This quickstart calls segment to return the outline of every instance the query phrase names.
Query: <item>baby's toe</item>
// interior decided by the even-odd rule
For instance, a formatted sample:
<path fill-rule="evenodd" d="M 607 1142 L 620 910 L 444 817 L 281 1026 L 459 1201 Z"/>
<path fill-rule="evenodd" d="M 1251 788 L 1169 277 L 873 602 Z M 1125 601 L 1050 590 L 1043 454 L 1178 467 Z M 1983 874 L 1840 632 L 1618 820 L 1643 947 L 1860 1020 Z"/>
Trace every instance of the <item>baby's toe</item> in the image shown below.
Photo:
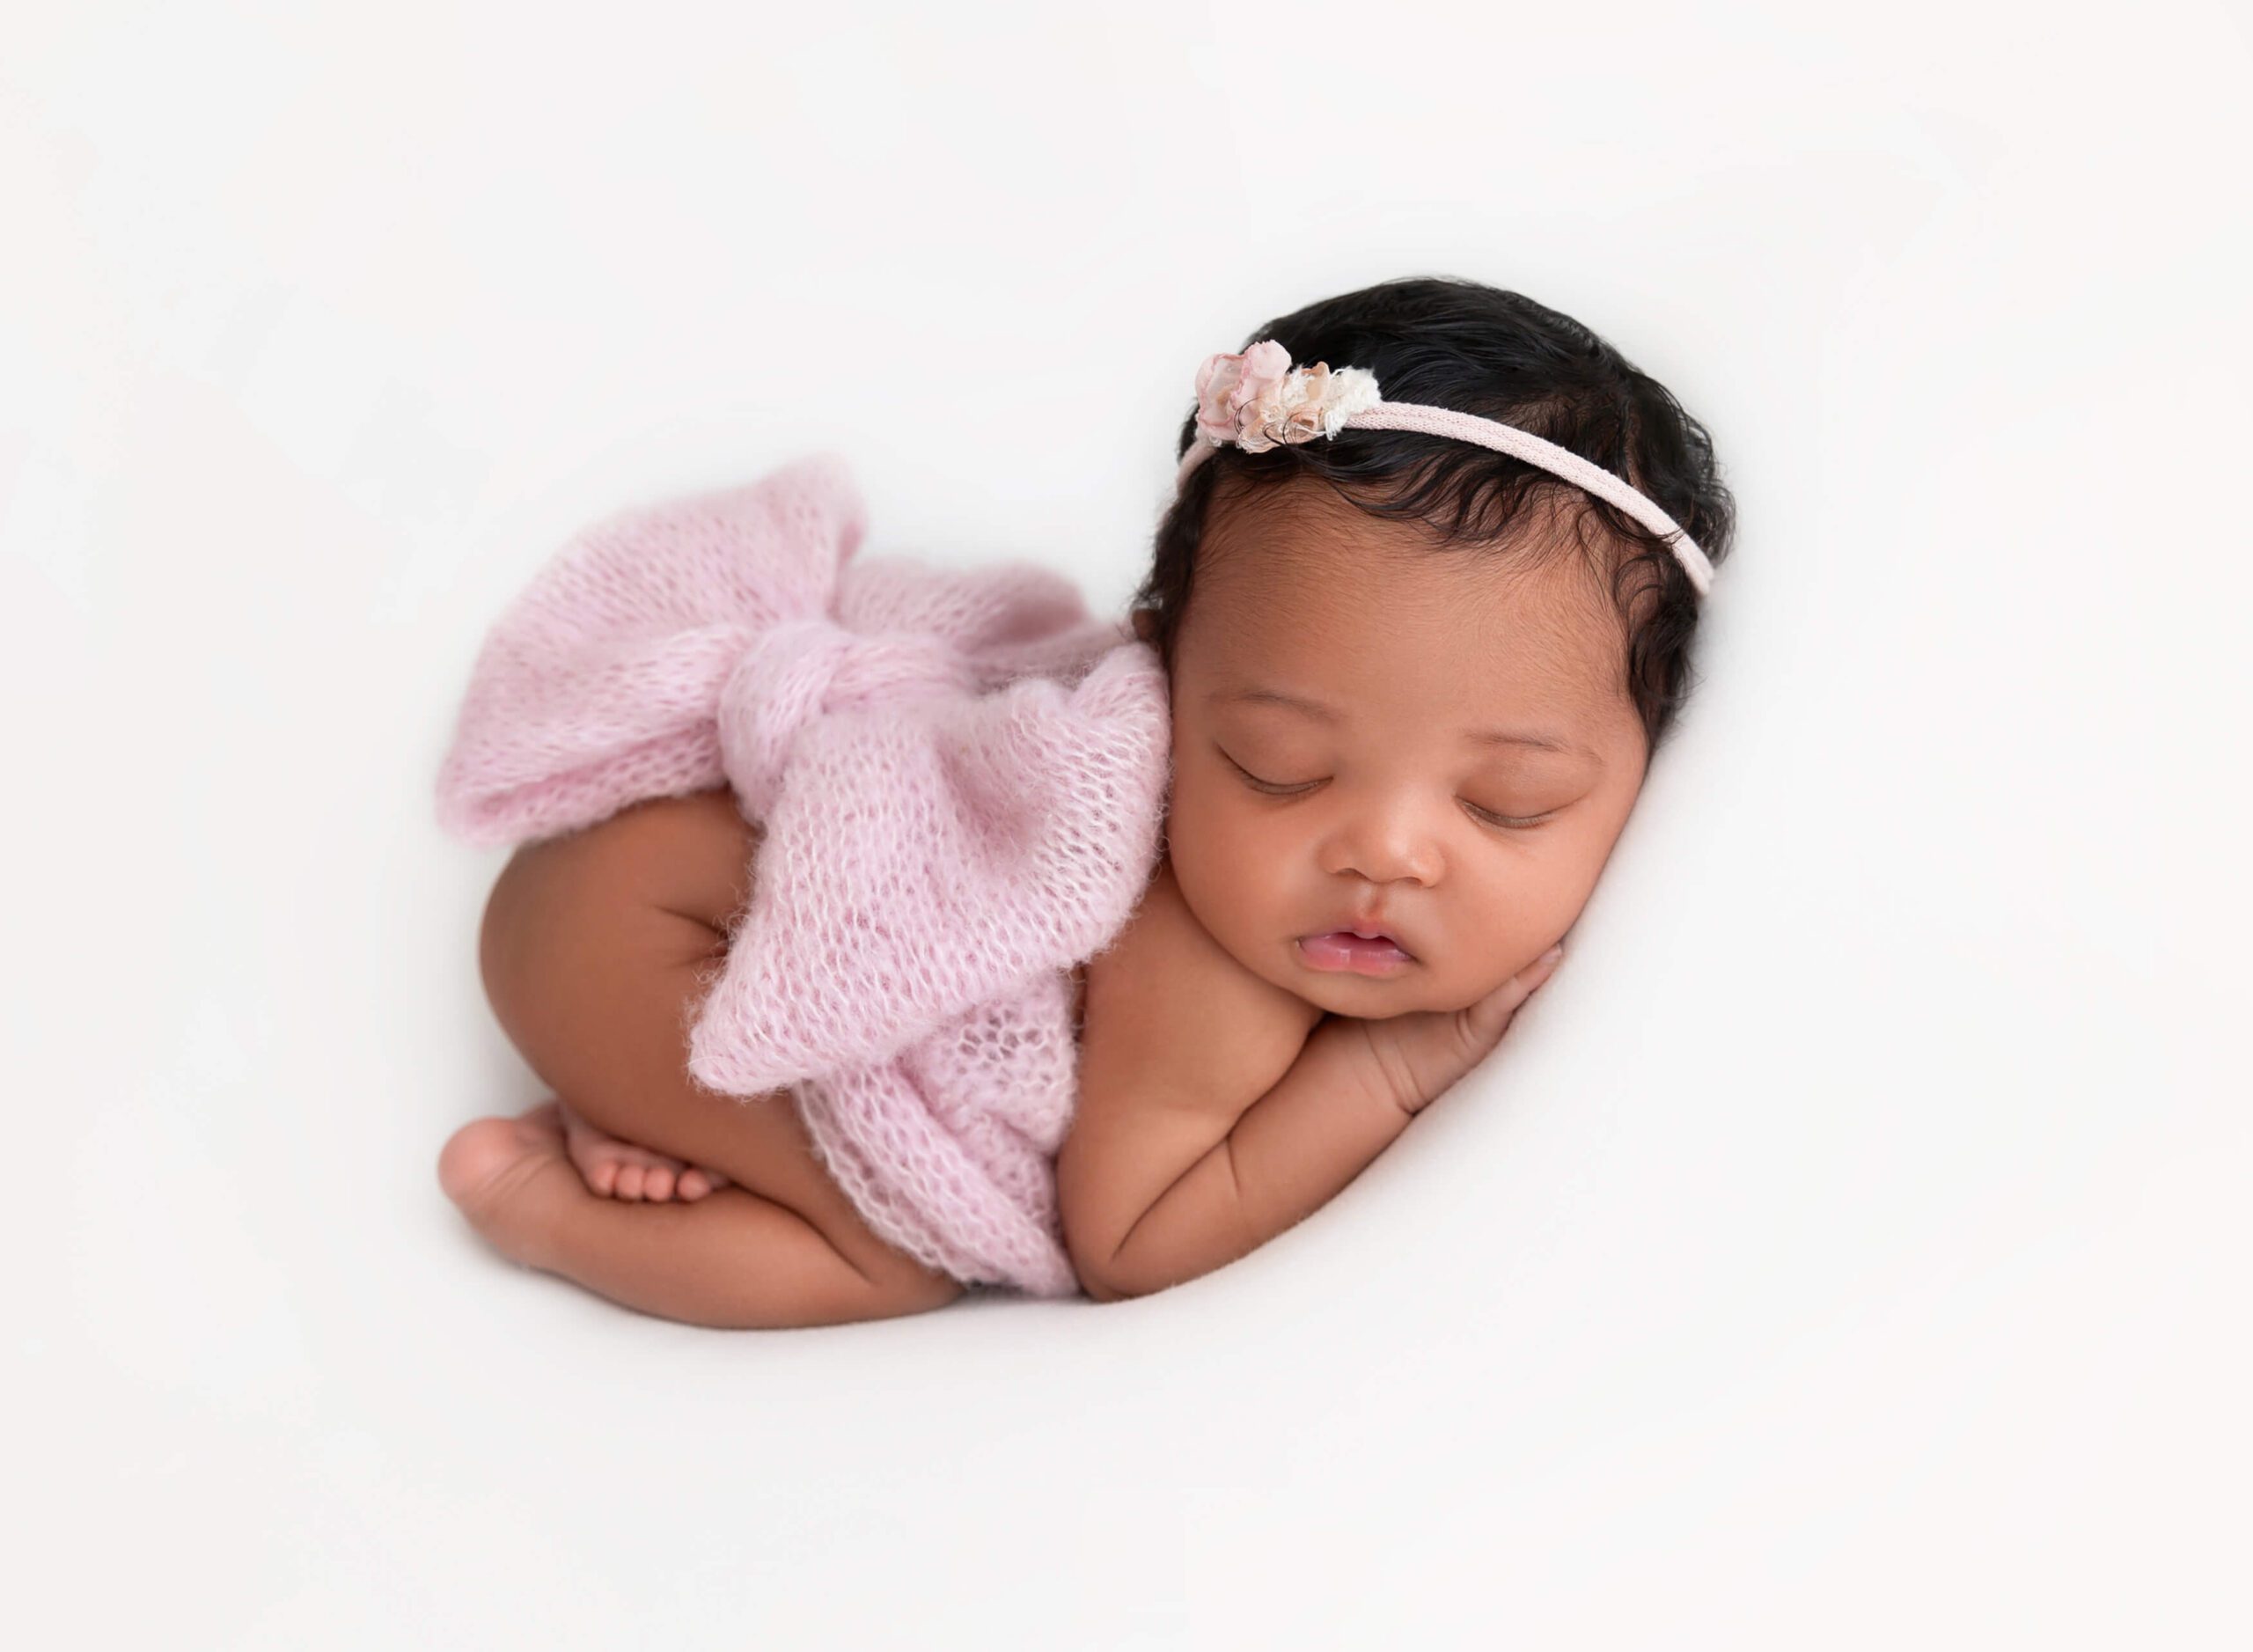
<path fill-rule="evenodd" d="M 599 1143 L 577 1128 L 566 1129 L 564 1140 L 566 1155 L 592 1191 L 604 1191 L 597 1186 L 599 1172 L 614 1163 L 612 1156 L 602 1151 Z"/>
<path fill-rule="evenodd" d="M 643 1197 L 645 1167 L 637 1163 L 627 1162 L 618 1165 L 613 1195 L 627 1201 L 638 1201 Z"/>
<path fill-rule="evenodd" d="M 671 1198 L 674 1190 L 676 1178 L 674 1171 L 663 1164 L 650 1165 L 645 1170 L 643 1182 L 643 1198 L 651 1201 L 664 1201 Z"/>
<path fill-rule="evenodd" d="M 679 1196 L 688 1199 L 700 1199 L 730 1185 L 728 1178 L 721 1172 L 701 1166 L 693 1166 L 684 1171 L 678 1185 Z"/>
<path fill-rule="evenodd" d="M 606 1196 L 612 1193 L 619 1171 L 619 1161 L 615 1156 L 604 1150 L 599 1145 L 576 1133 L 566 1137 L 567 1155 L 591 1192 Z"/>

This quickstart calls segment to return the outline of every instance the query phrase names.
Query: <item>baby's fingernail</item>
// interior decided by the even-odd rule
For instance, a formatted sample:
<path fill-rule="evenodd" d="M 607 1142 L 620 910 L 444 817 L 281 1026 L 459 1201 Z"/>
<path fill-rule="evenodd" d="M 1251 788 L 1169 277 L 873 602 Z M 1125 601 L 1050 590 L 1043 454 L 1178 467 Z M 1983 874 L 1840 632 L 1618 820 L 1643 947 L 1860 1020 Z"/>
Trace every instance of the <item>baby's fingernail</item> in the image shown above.
<path fill-rule="evenodd" d="M 1551 946 L 1536 962 L 1543 964 L 1552 964 L 1561 958 L 1564 951 L 1561 944 Z"/>

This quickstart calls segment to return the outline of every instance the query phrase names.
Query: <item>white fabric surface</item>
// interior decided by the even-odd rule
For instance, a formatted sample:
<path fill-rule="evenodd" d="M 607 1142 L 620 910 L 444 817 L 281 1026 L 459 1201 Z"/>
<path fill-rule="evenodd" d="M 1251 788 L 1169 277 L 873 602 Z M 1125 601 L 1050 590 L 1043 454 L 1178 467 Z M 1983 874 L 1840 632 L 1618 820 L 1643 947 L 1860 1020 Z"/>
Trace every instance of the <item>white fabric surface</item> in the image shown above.
<path fill-rule="evenodd" d="M 407 4 L 378 10 L 80 4 L 13 18 L 0 66 L 0 529 L 12 752 L 8 1013 L 11 1617 L 32 1642 L 208 1648 L 642 1645 L 694 1637 L 776 1647 L 2087 1647 L 2245 1644 L 2249 1241 L 2247 532 L 2231 508 L 2247 450 L 2246 26 L 2225 7 L 2161 0 L 2127 29 L 2016 5 L 1916 4 L 1853 21 L 1774 3 L 1610 6 L 736 7 L 658 1 L 594 25 L 528 5 Z M 434 1156 L 455 1124 L 539 1096 L 480 995 L 473 931 L 498 862 L 440 838 L 429 787 L 476 638 L 540 557 L 604 509 L 741 477 L 823 439 L 855 453 L 883 547 L 957 560 L 1043 556 L 1117 606 L 1138 576 L 1197 361 L 1312 297 L 1420 270 L 1510 284 L 1594 325 L 1711 424 L 1744 516 L 1714 598 L 1699 691 L 1558 973 L 1491 1062 L 1302 1229 L 1190 1288 L 1115 1307 L 997 1301 L 840 1331 L 720 1335 L 632 1315 L 486 1252 L 437 1190 Z"/>

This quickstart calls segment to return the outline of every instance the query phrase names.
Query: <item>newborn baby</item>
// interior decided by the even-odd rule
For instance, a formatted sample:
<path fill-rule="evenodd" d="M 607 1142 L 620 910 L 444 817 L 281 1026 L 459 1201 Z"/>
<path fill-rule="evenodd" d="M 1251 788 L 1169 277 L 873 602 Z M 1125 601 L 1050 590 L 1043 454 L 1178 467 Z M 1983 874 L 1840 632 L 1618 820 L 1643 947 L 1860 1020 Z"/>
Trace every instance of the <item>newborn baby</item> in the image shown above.
<path fill-rule="evenodd" d="M 1520 297 L 1465 282 L 1408 279 L 1321 302 L 1259 329 L 1246 351 L 1207 361 L 1183 437 L 1182 475 L 1130 620 L 1164 665 L 1173 744 L 1161 853 L 1127 922 L 1070 971 L 1079 1093 L 1053 1178 L 1072 1271 L 1097 1300 L 1146 1294 L 1225 1266 L 1320 1208 L 1493 1047 L 1517 1008 L 1547 978 L 1632 810 L 1649 760 L 1684 697 L 1699 601 L 1734 523 L 1705 431 L 1656 384 L 1574 322 Z M 481 962 L 495 1016 L 556 1098 L 518 1117 L 475 1120 L 447 1142 L 438 1167 L 446 1193 L 502 1252 L 649 1313 L 711 1325 L 804 1325 L 921 1311 L 954 1299 L 965 1282 L 887 1242 L 824 1164 L 789 1093 L 716 1095 L 685 1070 L 686 1032 L 750 903 L 762 829 L 726 788 L 640 802 L 583 829 L 525 845 L 504 869 L 486 910 Z"/>

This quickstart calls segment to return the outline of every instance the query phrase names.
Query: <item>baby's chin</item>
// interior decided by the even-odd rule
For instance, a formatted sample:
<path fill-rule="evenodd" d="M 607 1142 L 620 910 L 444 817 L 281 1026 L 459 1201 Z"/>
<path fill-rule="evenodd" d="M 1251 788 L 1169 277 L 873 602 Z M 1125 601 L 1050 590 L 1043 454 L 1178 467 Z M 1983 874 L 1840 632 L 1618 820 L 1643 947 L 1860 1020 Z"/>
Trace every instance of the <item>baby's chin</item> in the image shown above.
<path fill-rule="evenodd" d="M 1434 990 L 1431 986 L 1413 987 L 1403 979 L 1386 982 L 1363 982 L 1356 986 L 1318 988 L 1315 990 L 1296 989 L 1303 1001 L 1332 1017 L 1366 1020 L 1381 1020 L 1405 1014 L 1429 1011 L 1449 1012 L 1467 1007 L 1470 999 Z"/>

